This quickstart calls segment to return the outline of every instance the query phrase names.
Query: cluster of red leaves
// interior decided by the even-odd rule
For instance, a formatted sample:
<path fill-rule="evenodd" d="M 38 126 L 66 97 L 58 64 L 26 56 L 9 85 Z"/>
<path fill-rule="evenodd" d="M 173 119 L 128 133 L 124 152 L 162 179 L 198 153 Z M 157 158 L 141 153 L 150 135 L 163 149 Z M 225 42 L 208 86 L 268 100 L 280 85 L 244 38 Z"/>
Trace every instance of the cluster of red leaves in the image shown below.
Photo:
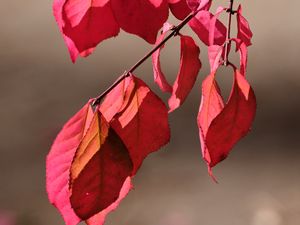
<path fill-rule="evenodd" d="M 57 137 L 47 158 L 47 188 L 50 200 L 60 211 L 68 225 L 75 224 L 82 220 L 86 220 L 90 224 L 99 224 L 99 221 L 103 221 L 107 213 L 114 209 L 131 188 L 131 177 L 135 175 L 146 156 L 169 142 L 170 136 L 168 121 L 168 112 L 165 105 L 149 88 L 143 81 L 132 75 L 125 79 L 111 92 L 107 96 L 102 105 L 93 109 L 91 105 L 92 99 L 75 115 L 67 122 Z"/>
<path fill-rule="evenodd" d="M 137 172 L 145 158 L 169 142 L 170 136 L 168 121 L 168 114 L 181 106 L 195 84 L 201 65 L 199 58 L 200 50 L 193 38 L 179 33 L 180 43 L 180 68 L 173 84 L 169 84 L 162 71 L 160 61 L 160 54 L 163 46 L 152 55 L 154 80 L 162 91 L 169 92 L 168 109 L 163 101 L 141 80 L 131 74 L 123 80 L 107 94 L 101 104 L 93 106 L 94 99 L 89 100 L 85 106 L 66 123 L 54 142 L 47 158 L 47 189 L 50 202 L 56 206 L 61 213 L 67 225 L 75 225 L 84 220 L 89 225 L 100 225 L 104 223 L 106 215 L 116 208 L 132 187 L 131 180 Z M 79 55 L 86 56 L 90 54 L 99 42 L 107 38 L 118 35 L 120 29 L 138 35 L 150 43 L 160 43 L 173 26 L 165 22 L 168 16 L 169 9 L 179 19 L 183 19 L 192 11 L 197 13 L 188 24 L 203 43 L 207 45 L 211 71 L 202 84 L 202 98 L 197 120 L 203 157 L 207 164 L 210 175 L 213 177 L 211 168 L 226 158 L 233 146 L 249 131 L 255 115 L 256 103 L 254 92 L 245 77 L 247 64 L 247 48 L 251 43 L 252 34 L 247 21 L 243 16 L 240 5 L 236 13 L 238 30 L 236 38 L 227 40 L 227 28 L 217 17 L 228 9 L 218 7 L 216 14 L 210 13 L 211 0 L 64 0 L 55 0 L 54 13 L 73 60 Z M 232 89 L 229 99 L 225 102 L 222 97 L 216 78 L 216 72 L 226 57 L 225 44 L 229 42 L 228 55 L 231 48 L 231 43 L 235 43 L 240 56 L 240 64 L 239 68 L 229 63 L 234 72 Z M 162 32 L 156 40 L 157 32 L 163 27 Z"/>
<path fill-rule="evenodd" d="M 118 35 L 121 29 L 129 33 L 137 35 L 151 44 L 155 43 L 157 34 L 168 18 L 169 13 L 169 9 L 175 17 L 181 20 L 185 18 L 192 10 L 188 7 L 196 8 L 199 4 L 198 0 L 140 0 L 55 0 L 53 7 L 54 14 L 59 27 L 70 53 L 73 63 L 79 55 L 85 57 L 92 53 L 94 49 L 101 41 Z"/>

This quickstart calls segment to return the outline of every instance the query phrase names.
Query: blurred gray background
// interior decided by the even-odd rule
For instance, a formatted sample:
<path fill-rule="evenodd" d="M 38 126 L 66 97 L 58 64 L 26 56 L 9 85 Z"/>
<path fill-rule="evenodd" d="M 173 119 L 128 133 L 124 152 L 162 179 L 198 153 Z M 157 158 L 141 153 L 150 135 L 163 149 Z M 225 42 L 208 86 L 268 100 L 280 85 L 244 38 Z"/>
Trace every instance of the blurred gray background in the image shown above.
<path fill-rule="evenodd" d="M 208 72 L 207 60 L 202 60 L 204 65 L 191 95 L 182 107 L 170 115 L 172 138 L 169 145 L 147 158 L 134 180 L 135 188 L 121 204 L 117 211 L 109 215 L 107 225 L 300 225 L 300 118 L 300 106 L 299 102 L 300 90 L 300 29 L 299 0 L 282 1 L 278 0 L 268 1 L 253 0 L 244 2 L 244 12 L 251 24 L 254 35 L 253 46 L 250 48 L 248 78 L 256 92 L 258 103 L 257 116 L 251 133 L 236 146 L 228 159 L 217 166 L 214 170 L 220 184 L 216 184 L 208 177 L 205 163 L 202 161 L 196 120 L 200 99 L 200 89 L 201 81 Z M 103 42 L 89 58 L 80 60 L 74 65 L 70 62 L 69 56 L 52 14 L 52 1 L 21 0 L 17 1 L 2 1 L 0 9 L 0 75 L 0 136 L 0 225 L 10 225 L 4 218 L 14 220 L 16 225 L 64 225 L 63 220 L 54 207 L 48 202 L 45 190 L 45 158 L 52 142 L 62 125 L 71 116 L 91 97 L 96 96 L 112 83 L 123 71 L 131 65 L 151 47 L 142 40 L 123 32 L 116 38 Z M 178 40 L 174 39 L 167 46 L 163 54 L 163 68 L 170 80 L 174 79 L 177 72 L 179 59 Z M 147 61 L 135 74 L 144 79 L 161 96 L 166 99 L 166 95 L 161 94 L 155 86 L 152 77 L 151 61 Z M 233 75 L 229 69 L 222 69 L 218 75 L 226 94 Z M 205 46 L 201 45 L 201 58 L 206 58 Z M 223 0 L 219 3 L 227 6 L 227 1 Z M 191 34 L 190 30 L 186 28 L 185 33 Z"/>

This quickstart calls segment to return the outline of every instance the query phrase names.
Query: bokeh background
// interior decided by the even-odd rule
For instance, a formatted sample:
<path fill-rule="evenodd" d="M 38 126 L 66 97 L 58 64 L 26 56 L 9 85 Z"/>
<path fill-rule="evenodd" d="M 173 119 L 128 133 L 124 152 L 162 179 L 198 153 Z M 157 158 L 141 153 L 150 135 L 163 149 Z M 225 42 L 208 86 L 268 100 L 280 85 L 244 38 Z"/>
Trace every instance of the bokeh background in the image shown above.
<path fill-rule="evenodd" d="M 216 185 L 208 176 L 205 164 L 201 157 L 196 120 L 200 99 L 200 85 L 208 70 L 205 47 L 201 45 L 201 54 L 204 66 L 190 97 L 180 109 L 170 115 L 172 138 L 169 145 L 147 158 L 134 180 L 135 188 L 121 204 L 116 212 L 110 214 L 107 220 L 107 225 L 300 225 L 300 106 L 299 102 L 300 92 L 300 17 L 299 12 L 300 2 L 296 0 L 282 1 L 278 0 L 268 1 L 253 0 L 244 2 L 244 12 L 251 24 L 254 35 L 254 45 L 250 48 L 248 78 L 255 90 L 258 101 L 257 116 L 251 133 L 236 146 L 228 159 L 213 169 L 220 183 Z M 45 190 L 45 158 L 53 140 L 64 122 L 71 116 L 91 97 L 96 96 L 112 83 L 123 71 L 131 65 L 151 47 L 142 40 L 123 32 L 116 38 L 103 42 L 88 59 L 79 59 L 75 65 L 71 63 L 67 51 L 52 14 L 52 1 L 20 0 L 22 1 L 2 1 L 0 9 L 0 138 L 0 225 L 64 225 L 63 221 L 56 209 L 48 202 Z M 179 59 L 178 40 L 174 39 L 167 46 L 163 54 L 163 68 L 171 81 L 177 73 Z M 151 61 L 147 61 L 135 74 L 142 78 L 161 96 L 166 99 L 166 95 L 161 94 L 155 86 L 152 77 Z M 222 69 L 218 75 L 226 96 L 232 77 L 230 69 Z M 227 0 L 223 0 L 219 3 L 227 6 Z M 184 32 L 192 34 L 187 28 Z"/>

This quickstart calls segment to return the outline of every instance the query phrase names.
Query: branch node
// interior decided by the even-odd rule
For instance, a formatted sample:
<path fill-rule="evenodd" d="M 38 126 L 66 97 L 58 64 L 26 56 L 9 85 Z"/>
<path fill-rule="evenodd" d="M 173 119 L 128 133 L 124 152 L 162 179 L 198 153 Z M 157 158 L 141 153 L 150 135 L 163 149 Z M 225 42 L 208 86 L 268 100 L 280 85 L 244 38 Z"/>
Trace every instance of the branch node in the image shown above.
<path fill-rule="evenodd" d="M 236 10 L 230 9 L 232 8 L 228 8 L 227 7 L 226 12 L 231 14 L 232 15 L 236 14 L 238 11 Z"/>
<path fill-rule="evenodd" d="M 171 29 L 173 32 L 173 36 L 175 37 L 179 35 L 180 35 L 180 29 L 182 29 L 175 26 Z"/>

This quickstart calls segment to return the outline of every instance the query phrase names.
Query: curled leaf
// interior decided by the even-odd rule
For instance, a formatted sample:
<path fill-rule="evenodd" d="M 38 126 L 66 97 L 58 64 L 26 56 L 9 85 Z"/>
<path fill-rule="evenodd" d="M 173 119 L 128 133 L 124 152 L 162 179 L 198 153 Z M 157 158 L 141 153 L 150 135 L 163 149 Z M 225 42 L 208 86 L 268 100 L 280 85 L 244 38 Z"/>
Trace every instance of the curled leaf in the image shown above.
<path fill-rule="evenodd" d="M 198 73 L 201 67 L 201 63 L 199 59 L 200 50 L 192 38 L 192 37 L 188 36 L 180 35 L 181 45 L 180 68 L 176 79 L 173 85 L 172 94 L 168 102 L 170 108 L 169 112 L 172 112 L 182 104 L 190 92 L 194 85 L 197 78 Z"/>
<path fill-rule="evenodd" d="M 211 168 L 226 158 L 234 145 L 249 132 L 252 123 L 254 119 L 256 108 L 256 101 L 254 93 L 248 82 L 246 80 L 244 76 L 235 68 L 233 87 L 228 101 L 224 107 L 220 104 L 219 105 L 220 91 L 215 92 L 216 88 L 212 87 L 215 81 L 214 75 L 210 75 L 203 83 L 203 93 L 202 91 L 203 100 L 201 104 L 198 116 L 198 123 L 202 148 L 203 157 L 207 163 L 210 174 L 212 175 Z"/>
<path fill-rule="evenodd" d="M 161 50 L 165 47 L 163 46 L 156 51 L 152 54 L 152 60 L 153 70 L 154 80 L 155 82 L 160 88 L 163 92 L 172 92 L 172 87 L 168 82 L 166 79 L 164 74 L 161 69 L 160 58 Z M 162 34 L 158 37 L 157 42 L 156 44 L 160 43 L 165 37 L 167 32 L 172 28 L 172 25 L 168 23 L 165 23 L 163 29 Z"/>
<path fill-rule="evenodd" d="M 163 47 L 159 48 L 152 56 L 152 62 L 153 68 L 154 80 L 158 85 L 162 91 L 172 93 L 172 94 L 168 102 L 170 108 L 169 112 L 172 112 L 182 104 L 190 92 L 196 80 L 199 71 L 201 67 L 201 63 L 199 59 L 200 50 L 194 41 L 190 36 L 179 35 L 180 37 L 181 48 L 180 61 L 180 68 L 173 86 L 170 85 L 166 79 L 164 74 L 161 69 L 160 57 L 161 51 Z M 171 29 L 172 26 L 168 24 L 165 24 L 162 35 L 158 38 L 158 42 L 159 41 L 163 40 L 167 31 Z"/>

